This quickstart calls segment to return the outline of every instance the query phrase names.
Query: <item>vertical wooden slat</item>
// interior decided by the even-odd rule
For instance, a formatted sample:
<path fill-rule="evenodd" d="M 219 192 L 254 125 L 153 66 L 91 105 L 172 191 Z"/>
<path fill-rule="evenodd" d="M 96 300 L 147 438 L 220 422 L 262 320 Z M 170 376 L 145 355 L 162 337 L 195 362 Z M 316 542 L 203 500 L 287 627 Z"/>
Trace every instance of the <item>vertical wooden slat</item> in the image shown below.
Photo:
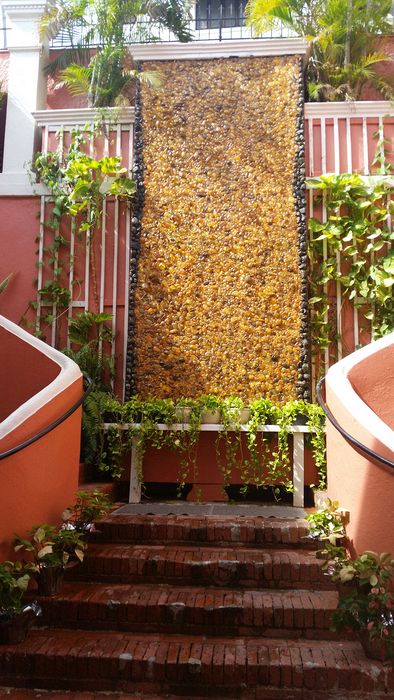
<path fill-rule="evenodd" d="M 125 399 L 125 384 L 126 370 L 127 356 L 128 334 L 129 308 L 129 276 L 130 254 L 130 226 L 131 210 L 130 205 L 128 202 L 126 212 L 126 229 L 125 252 L 125 276 L 124 299 L 124 305 L 123 350 L 123 402 Z"/>
<path fill-rule="evenodd" d="M 339 174 L 340 170 L 340 160 L 339 137 L 339 130 L 338 117 L 334 117 L 333 124 L 334 130 L 333 128 L 334 136 L 334 168 L 335 174 Z"/>
<path fill-rule="evenodd" d="M 348 116 L 346 119 L 346 134 L 347 156 L 347 172 L 351 174 L 353 169 L 352 162 L 352 140 L 351 121 Z"/>
<path fill-rule="evenodd" d="M 304 433 L 300 432 L 293 432 L 293 485 L 294 489 L 293 496 L 293 507 L 304 507 Z"/>
<path fill-rule="evenodd" d="M 46 200 L 45 196 L 41 196 L 40 203 L 40 212 L 39 235 L 38 260 L 37 289 L 37 299 L 36 322 L 36 332 L 39 333 L 41 321 L 41 297 L 38 291 L 42 288 L 43 282 L 43 268 L 44 246 L 44 238 L 45 228 L 44 224 L 45 218 L 45 210 Z"/>
<path fill-rule="evenodd" d="M 362 123 L 362 130 L 363 152 L 363 167 L 364 175 L 368 175 L 370 171 L 369 165 L 368 144 L 367 120 L 364 116 L 363 116 Z"/>
<path fill-rule="evenodd" d="M 118 266 L 119 238 L 119 201 L 116 197 L 115 202 L 114 231 L 113 250 L 113 273 L 112 306 L 112 331 L 113 337 L 111 351 L 112 358 L 115 359 L 115 341 L 117 321 L 117 288 Z"/>

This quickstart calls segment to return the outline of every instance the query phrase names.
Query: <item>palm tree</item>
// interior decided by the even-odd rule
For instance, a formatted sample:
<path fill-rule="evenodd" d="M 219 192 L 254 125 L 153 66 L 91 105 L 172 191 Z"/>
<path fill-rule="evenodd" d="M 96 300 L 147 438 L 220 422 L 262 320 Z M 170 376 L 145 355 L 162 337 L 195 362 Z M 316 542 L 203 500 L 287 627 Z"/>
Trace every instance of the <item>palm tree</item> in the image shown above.
<path fill-rule="evenodd" d="M 388 55 L 378 49 L 379 38 L 392 33 L 392 0 L 249 0 L 246 10 L 248 21 L 257 34 L 282 25 L 299 35 L 309 39 L 306 73 L 309 97 L 314 100 L 327 100 L 358 99 L 364 84 L 369 81 L 387 98 L 393 99 L 394 78 L 379 76 L 377 68 L 382 62 L 392 60 Z"/>
<path fill-rule="evenodd" d="M 57 74 L 60 84 L 65 84 L 72 94 L 87 95 L 89 106 L 96 107 L 112 106 L 124 98 L 127 87 L 140 74 L 134 69 L 129 47 L 130 42 L 138 40 L 154 41 L 156 37 L 152 28 L 158 30 L 165 28 L 172 32 L 180 41 L 185 42 L 192 38 L 188 29 L 189 15 L 188 0 L 49 0 L 46 13 L 41 22 L 41 33 L 50 39 L 55 39 L 60 34 L 70 46 L 46 67 L 48 73 Z M 151 83 L 156 81 L 155 75 L 151 73 L 143 73 L 140 77 Z"/>

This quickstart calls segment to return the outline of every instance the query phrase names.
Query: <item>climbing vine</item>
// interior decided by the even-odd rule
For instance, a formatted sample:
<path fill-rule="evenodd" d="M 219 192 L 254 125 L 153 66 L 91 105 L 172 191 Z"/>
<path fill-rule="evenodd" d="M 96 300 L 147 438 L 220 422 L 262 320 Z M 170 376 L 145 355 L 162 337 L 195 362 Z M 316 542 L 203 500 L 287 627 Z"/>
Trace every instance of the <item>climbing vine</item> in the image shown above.
<path fill-rule="evenodd" d="M 310 279 L 311 297 L 309 301 L 312 308 L 312 334 L 315 347 L 322 349 L 327 348 L 335 337 L 330 320 L 332 308 L 330 284 L 334 282 L 340 285 L 342 294 L 360 309 L 373 338 L 378 338 L 394 330 L 394 302 L 392 294 L 394 282 L 394 251 L 391 246 L 394 235 L 391 229 L 391 217 L 394 207 L 391 197 L 394 193 L 394 181 L 393 177 L 375 176 L 363 177 L 357 174 L 325 175 L 318 178 L 309 178 L 308 186 L 320 192 L 317 202 L 324 200 L 327 212 L 327 220 L 323 222 L 316 218 L 311 218 L 309 222 L 310 237 L 309 250 L 311 273 Z"/>
<path fill-rule="evenodd" d="M 78 241 L 90 249 L 90 263 L 94 301 L 98 307 L 98 298 L 94 250 L 92 243 L 95 230 L 103 212 L 103 202 L 106 197 L 129 198 L 135 193 L 135 182 L 126 176 L 126 168 L 122 166 L 121 158 L 117 156 L 106 156 L 95 158 L 87 153 L 90 142 L 100 134 L 100 128 L 86 125 L 81 129 L 72 129 L 68 146 L 62 145 L 65 140 L 61 131 L 56 134 L 58 148 L 54 151 L 37 153 L 30 165 L 31 180 L 37 180 L 49 189 L 51 205 L 49 217 L 44 224 L 47 231 L 52 233 L 52 242 L 44 247 L 44 261 L 37 263 L 45 268 L 45 280 L 38 290 L 38 297 L 43 306 L 52 310 L 42 316 L 42 321 L 50 325 L 56 320 L 56 314 L 66 311 L 71 303 L 71 293 L 69 287 L 64 286 L 62 279 L 65 265 L 67 274 L 75 263 L 71 256 L 61 255 L 61 249 L 69 248 L 69 241 L 63 236 L 63 224 L 69 220 L 69 229 L 77 235 Z M 38 301 L 30 301 L 29 307 L 37 309 Z M 26 316 L 22 320 L 27 321 Z"/>

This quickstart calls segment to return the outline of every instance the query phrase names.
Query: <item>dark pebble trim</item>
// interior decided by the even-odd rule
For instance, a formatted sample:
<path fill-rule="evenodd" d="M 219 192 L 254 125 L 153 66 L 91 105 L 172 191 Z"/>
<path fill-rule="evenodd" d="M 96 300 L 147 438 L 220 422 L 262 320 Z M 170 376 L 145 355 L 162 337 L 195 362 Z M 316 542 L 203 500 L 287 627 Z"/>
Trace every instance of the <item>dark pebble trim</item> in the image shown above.
<path fill-rule="evenodd" d="M 308 295 L 308 265 L 307 242 L 306 207 L 305 158 L 304 95 L 304 79 L 302 58 L 299 58 L 299 72 L 298 85 L 299 89 L 297 122 L 296 129 L 296 143 L 297 147 L 294 166 L 293 189 L 296 211 L 299 257 L 299 265 L 301 280 L 301 306 L 300 357 L 298 367 L 298 377 L 296 387 L 297 398 L 311 401 L 311 360 Z"/>
<path fill-rule="evenodd" d="M 141 87 L 140 82 L 136 80 L 135 102 L 133 178 L 136 182 L 136 191 L 133 202 L 131 224 L 130 247 L 129 294 L 129 310 L 125 386 L 125 401 L 129 400 L 131 396 L 137 392 L 135 365 L 135 294 L 138 277 L 138 264 L 140 249 L 140 238 L 145 194 L 143 164 L 143 139 L 142 120 Z"/>

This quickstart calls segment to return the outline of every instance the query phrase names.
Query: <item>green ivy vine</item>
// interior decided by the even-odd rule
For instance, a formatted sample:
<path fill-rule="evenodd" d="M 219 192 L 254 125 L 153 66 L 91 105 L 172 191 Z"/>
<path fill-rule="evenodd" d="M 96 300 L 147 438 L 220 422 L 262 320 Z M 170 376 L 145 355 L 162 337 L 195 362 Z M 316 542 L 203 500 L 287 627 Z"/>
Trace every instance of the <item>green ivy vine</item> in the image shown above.
<path fill-rule="evenodd" d="M 299 422 L 308 426 L 311 432 L 306 435 L 307 446 L 312 450 L 319 478 L 318 488 L 326 488 L 325 435 L 325 420 L 323 411 L 318 405 L 299 400 L 278 406 L 263 398 L 254 401 L 248 406 L 234 396 L 223 400 L 210 396 L 195 400 L 183 399 L 177 400 L 152 398 L 144 400 L 135 395 L 122 406 L 113 396 L 100 396 L 99 410 L 105 423 L 111 423 L 110 439 L 102 442 L 103 452 L 94 459 L 105 470 L 118 477 L 121 462 L 132 443 L 138 452 L 140 463 L 147 447 L 163 448 L 168 447 L 178 452 L 180 459 L 180 468 L 178 478 L 179 494 L 187 482 L 198 483 L 197 464 L 198 444 L 202 417 L 208 405 L 219 412 L 222 430 L 218 432 L 216 442 L 217 465 L 223 476 L 223 486 L 227 487 L 233 476 L 233 469 L 238 467 L 245 494 L 249 485 L 260 487 L 273 486 L 279 495 L 279 484 L 291 492 L 292 486 L 289 475 L 291 467 L 290 453 L 292 428 Z M 278 448 L 273 450 L 272 434 L 260 430 L 261 425 L 278 425 Z M 157 426 L 164 423 L 169 426 L 177 424 L 178 429 L 161 431 Z M 246 422 L 241 419 L 241 412 L 246 408 L 250 412 Z M 246 450 L 242 446 L 241 437 L 244 433 L 246 437 Z M 182 411 L 189 409 L 187 417 L 182 418 Z M 128 430 L 121 430 L 125 423 L 129 425 Z"/>
<path fill-rule="evenodd" d="M 309 222 L 310 237 L 309 252 L 311 272 L 310 279 L 312 318 L 311 322 L 313 342 L 318 349 L 327 348 L 336 338 L 329 320 L 331 311 L 330 292 L 330 282 L 339 283 L 343 295 L 353 302 L 354 306 L 361 309 L 374 338 L 378 338 L 394 330 L 394 302 L 392 293 L 394 282 L 394 250 L 390 249 L 394 236 L 390 224 L 394 208 L 394 202 L 390 200 L 394 192 L 394 177 L 381 175 L 364 177 L 357 174 L 342 174 L 308 178 L 308 187 L 319 191 L 318 203 L 324 200 L 327 210 L 327 220 L 323 222 L 316 218 L 311 218 Z M 338 253 L 341 261 L 338 265 Z"/>
<path fill-rule="evenodd" d="M 60 131 L 56 135 L 58 147 L 55 151 L 38 152 L 30 164 L 30 176 L 33 182 L 38 181 L 47 187 L 50 193 L 52 204 L 49 217 L 45 224 L 46 229 L 52 232 L 52 243 L 44 248 L 44 262 L 39 264 L 45 266 L 48 278 L 38 292 L 41 303 L 45 306 L 54 307 L 59 314 L 67 310 L 71 302 L 71 292 L 62 282 L 62 276 L 73 266 L 74 262 L 69 255 L 61 255 L 61 249 L 69 248 L 69 243 L 62 234 L 62 223 L 69 218 L 71 228 L 77 235 L 79 241 L 90 246 L 90 261 L 92 276 L 93 297 L 98 307 L 98 297 L 94 253 L 94 249 L 91 245 L 95 230 L 102 216 L 104 199 L 111 196 L 122 199 L 129 199 L 135 193 L 135 182 L 126 175 L 127 169 L 122 166 L 121 158 L 117 156 L 105 156 L 101 158 L 95 158 L 87 154 L 89 142 L 100 134 L 100 128 L 86 125 L 81 129 L 73 129 L 70 134 L 70 144 L 62 148 L 63 135 Z M 49 324 L 57 320 L 51 311 L 43 316 L 43 322 Z M 38 301 L 29 302 L 29 308 L 37 309 Z M 27 319 L 25 314 L 21 320 L 30 325 Z M 74 284 L 80 283 L 74 279 Z"/>

